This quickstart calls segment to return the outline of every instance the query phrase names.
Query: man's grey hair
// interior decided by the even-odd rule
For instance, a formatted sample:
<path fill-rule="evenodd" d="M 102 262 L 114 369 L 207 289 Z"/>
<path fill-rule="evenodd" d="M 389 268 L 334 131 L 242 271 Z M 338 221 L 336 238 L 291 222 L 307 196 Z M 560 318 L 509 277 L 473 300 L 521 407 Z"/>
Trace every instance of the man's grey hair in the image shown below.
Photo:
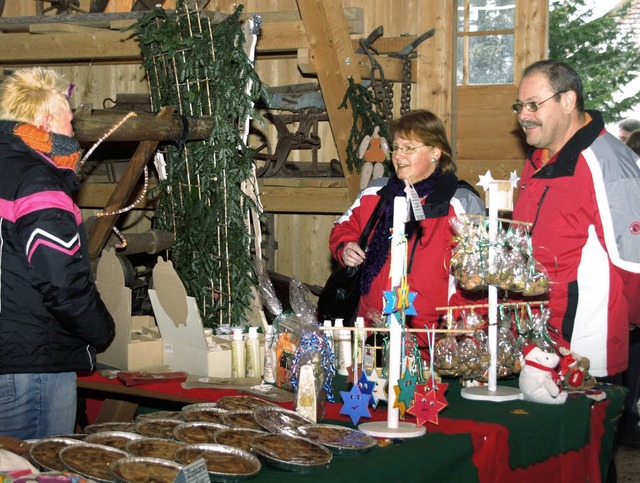
<path fill-rule="evenodd" d="M 618 127 L 628 132 L 632 132 L 636 130 L 640 129 L 640 120 L 636 119 L 629 118 L 619 122 Z"/>

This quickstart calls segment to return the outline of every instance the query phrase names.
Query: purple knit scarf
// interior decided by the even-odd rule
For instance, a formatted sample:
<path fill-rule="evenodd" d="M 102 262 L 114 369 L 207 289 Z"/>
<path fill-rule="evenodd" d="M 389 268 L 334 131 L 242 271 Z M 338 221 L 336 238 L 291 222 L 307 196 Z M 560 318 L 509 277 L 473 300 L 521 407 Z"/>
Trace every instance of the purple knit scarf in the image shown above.
<path fill-rule="evenodd" d="M 393 221 L 394 198 L 399 196 L 406 197 L 404 181 L 394 177 L 390 178 L 387 184 L 379 193 L 384 199 L 379 219 L 369 240 L 366 256 L 360 271 L 360 288 L 362 296 L 368 294 L 373 280 L 380 272 L 390 254 L 390 238 Z M 435 187 L 442 177 L 442 171 L 438 168 L 429 177 L 413 185 L 419 197 L 423 198 L 432 193 Z M 412 237 L 419 226 L 412 212 L 410 222 L 405 224 L 405 234 L 408 239 Z"/>

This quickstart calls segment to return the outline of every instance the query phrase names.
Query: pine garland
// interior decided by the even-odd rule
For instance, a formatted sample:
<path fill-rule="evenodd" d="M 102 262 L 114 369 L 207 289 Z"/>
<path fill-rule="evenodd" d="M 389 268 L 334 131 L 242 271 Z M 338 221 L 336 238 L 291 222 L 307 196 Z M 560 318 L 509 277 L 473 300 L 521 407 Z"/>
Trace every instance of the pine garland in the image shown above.
<path fill-rule="evenodd" d="M 347 108 L 347 103 L 351 104 L 351 108 L 353 115 L 353 122 L 351 132 L 346 149 L 346 163 L 350 172 L 356 170 L 359 174 L 365 161 L 359 157 L 358 150 L 361 142 L 364 137 L 373 133 L 375 126 L 379 126 L 379 132 L 380 136 L 388 140 L 389 136 L 388 123 L 381 114 L 382 107 L 371 91 L 360 83 L 356 83 L 351 77 L 348 79 L 349 84 L 342 102 L 339 108 Z M 385 163 L 385 172 L 388 173 L 389 167 L 388 163 Z"/>
<path fill-rule="evenodd" d="M 169 256 L 189 295 L 197 299 L 204 325 L 214 327 L 222 324 L 239 325 L 246 320 L 245 311 L 251 304 L 256 283 L 250 247 L 252 239 L 248 224 L 249 210 L 259 208 L 242 192 L 241 184 L 252 174 L 253 152 L 242 140 L 240 131 L 246 117 L 254 115 L 253 104 L 263 90 L 263 86 L 243 48 L 245 40 L 240 21 L 242 6 L 222 22 L 214 26 L 191 2 L 178 0 L 175 15 L 156 7 L 134 26 L 139 39 L 150 89 L 152 106 L 155 111 L 166 105 L 174 105 L 182 116 L 211 116 L 214 125 L 208 141 L 190 141 L 166 146 L 167 179 L 160 182 L 153 194 L 157 199 L 156 219 L 159 228 L 173 232 L 176 239 Z M 251 91 L 247 94 L 244 90 L 251 79 Z"/>

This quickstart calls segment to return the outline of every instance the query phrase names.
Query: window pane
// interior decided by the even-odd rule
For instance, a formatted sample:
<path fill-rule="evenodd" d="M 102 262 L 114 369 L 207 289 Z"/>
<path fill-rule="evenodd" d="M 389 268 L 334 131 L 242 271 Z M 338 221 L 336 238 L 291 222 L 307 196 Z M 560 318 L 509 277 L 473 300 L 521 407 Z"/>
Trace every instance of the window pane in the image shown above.
<path fill-rule="evenodd" d="M 463 78 L 464 56 L 464 39 L 458 36 L 457 41 L 457 82 L 458 86 L 463 84 Z"/>
<path fill-rule="evenodd" d="M 488 35 L 490 36 L 472 37 L 469 40 L 469 84 L 492 84 L 513 83 L 513 69 L 514 35 Z"/>
<path fill-rule="evenodd" d="M 469 31 L 484 31 L 514 29 L 515 7 L 515 0 L 470 0 L 470 8 Z"/>
<path fill-rule="evenodd" d="M 464 0 L 458 0 L 458 14 L 457 19 L 458 23 L 457 30 L 458 32 L 462 32 L 465 30 L 464 25 Z"/>

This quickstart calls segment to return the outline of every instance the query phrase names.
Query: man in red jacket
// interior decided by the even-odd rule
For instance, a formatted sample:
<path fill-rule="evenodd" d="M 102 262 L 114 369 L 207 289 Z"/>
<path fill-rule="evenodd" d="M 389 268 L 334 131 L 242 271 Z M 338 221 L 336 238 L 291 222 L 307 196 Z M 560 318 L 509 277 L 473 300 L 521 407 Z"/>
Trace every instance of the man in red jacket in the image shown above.
<path fill-rule="evenodd" d="M 640 171 L 637 155 L 605 129 L 601 114 L 596 111 L 585 111 L 582 83 L 576 72 L 566 64 L 551 59 L 534 63 L 526 68 L 519 86 L 517 101 L 512 107 L 531 147 L 526 160 L 519 185 L 519 195 L 513 214 L 514 219 L 532 223 L 531 234 L 536 259 L 545 265 L 551 281 L 549 304 L 551 311 L 550 325 L 557 329 L 557 344 L 591 360 L 590 373 L 599 378 L 621 374 L 628 366 L 629 331 L 640 315 Z"/>

